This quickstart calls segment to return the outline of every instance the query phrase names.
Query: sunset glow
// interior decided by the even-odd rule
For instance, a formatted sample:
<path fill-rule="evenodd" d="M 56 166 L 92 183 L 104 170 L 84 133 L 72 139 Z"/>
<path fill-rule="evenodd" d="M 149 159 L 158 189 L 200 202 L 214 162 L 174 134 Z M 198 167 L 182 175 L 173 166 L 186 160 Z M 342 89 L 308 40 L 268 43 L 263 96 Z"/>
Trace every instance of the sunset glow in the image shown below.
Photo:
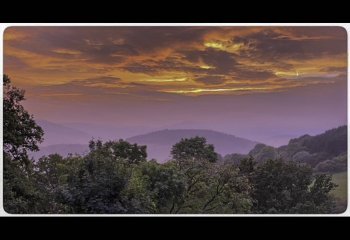
<path fill-rule="evenodd" d="M 303 82 L 303 86 L 309 85 L 308 77 L 318 77 L 317 82 L 324 85 L 324 78 L 335 78 L 346 75 L 346 33 L 340 28 L 256 28 L 220 27 L 214 28 L 204 27 L 167 28 L 162 27 L 150 28 L 145 27 L 99 28 L 59 28 L 49 27 L 21 28 L 7 28 L 5 35 L 5 72 L 13 77 L 19 85 L 28 86 L 50 85 L 53 90 L 59 85 L 79 79 L 115 77 L 121 80 L 111 84 L 98 84 L 93 87 L 110 88 L 123 88 L 127 86 L 135 88 L 135 84 L 145 84 L 156 92 L 165 92 L 178 94 L 203 93 L 219 94 L 228 90 L 235 95 L 235 89 L 244 89 L 248 94 L 262 89 L 251 86 L 251 79 L 256 84 L 261 84 L 263 89 L 271 89 L 269 80 L 276 78 L 285 82 L 283 88 L 287 89 L 295 86 L 294 82 L 284 81 L 288 79 L 295 79 Z M 167 84 L 174 82 L 181 82 L 181 90 L 175 85 Z M 235 86 L 232 82 L 238 80 L 240 87 Z"/>
<path fill-rule="evenodd" d="M 170 124 L 185 121 L 194 122 L 191 126 L 208 121 L 208 128 L 222 128 L 226 131 L 229 123 L 248 118 L 256 112 L 257 117 L 253 118 L 260 124 L 266 124 L 266 118 L 288 116 L 292 118 L 300 118 L 298 124 L 305 124 L 306 120 L 317 118 L 321 129 L 343 123 L 346 119 L 345 110 L 341 110 L 346 101 L 339 103 L 346 95 L 347 67 L 347 40 L 346 31 L 339 27 L 176 27 L 13 27 L 6 29 L 4 37 L 4 72 L 9 75 L 15 85 L 26 90 L 26 106 L 38 119 L 48 119 L 59 122 L 109 122 L 113 124 L 148 125 Z M 339 112 L 329 115 L 330 109 Z"/>

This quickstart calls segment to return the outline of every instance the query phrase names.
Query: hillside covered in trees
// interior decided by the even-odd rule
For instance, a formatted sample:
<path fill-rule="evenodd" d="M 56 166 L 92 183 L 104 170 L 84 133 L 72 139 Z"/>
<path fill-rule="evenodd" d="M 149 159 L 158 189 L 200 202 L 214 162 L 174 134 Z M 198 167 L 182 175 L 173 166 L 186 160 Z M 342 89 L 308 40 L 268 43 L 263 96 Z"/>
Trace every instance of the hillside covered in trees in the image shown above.
<path fill-rule="evenodd" d="M 12 86 L 9 78 L 4 75 L 4 190 L 4 208 L 8 213 L 89 214 L 233 214 L 240 213 L 275 214 L 280 213 L 289 214 L 336 213 L 346 210 L 337 208 L 335 200 L 330 192 L 338 187 L 332 180 L 332 176 L 321 171 L 319 165 L 325 161 L 333 161 L 347 152 L 343 139 L 346 134 L 346 126 L 315 137 L 306 136 L 291 140 L 288 145 L 277 149 L 259 144 L 247 155 L 229 155 L 221 159 L 213 145 L 208 143 L 204 137 L 183 138 L 171 147 L 171 160 L 163 164 L 147 158 L 147 146 L 129 142 L 124 140 L 103 142 L 90 140 L 88 153 L 84 156 L 74 155 L 63 157 L 57 154 L 42 157 L 37 161 L 32 161 L 28 156 L 28 151 L 36 151 L 44 135 L 43 131 L 30 114 L 22 107 L 21 102 L 24 98 L 24 92 Z"/>
<path fill-rule="evenodd" d="M 329 130 L 321 134 L 314 136 L 305 135 L 298 138 L 292 139 L 290 141 L 287 145 L 276 148 L 262 144 L 257 144 L 247 155 L 241 154 L 229 154 L 223 157 L 223 161 L 237 163 L 241 160 L 250 156 L 254 158 L 258 163 L 270 159 L 276 159 L 280 158 L 310 165 L 314 170 L 316 172 L 335 173 L 345 171 L 347 170 L 347 126 L 342 126 L 337 128 Z"/>

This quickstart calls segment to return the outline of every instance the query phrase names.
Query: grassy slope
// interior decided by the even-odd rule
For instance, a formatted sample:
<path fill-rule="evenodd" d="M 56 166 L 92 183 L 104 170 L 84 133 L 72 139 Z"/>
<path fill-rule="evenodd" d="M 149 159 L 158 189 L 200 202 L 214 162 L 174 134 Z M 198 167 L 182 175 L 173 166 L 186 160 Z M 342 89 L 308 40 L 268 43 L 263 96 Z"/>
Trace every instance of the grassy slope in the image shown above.
<path fill-rule="evenodd" d="M 334 174 L 333 175 L 333 182 L 337 184 L 338 186 L 337 188 L 333 190 L 333 193 L 336 199 L 337 204 L 338 206 L 339 212 L 341 212 L 345 211 L 347 202 L 347 172 L 342 172 Z"/>
<path fill-rule="evenodd" d="M 333 174 L 333 182 L 337 184 L 338 184 L 338 186 L 333 192 L 336 198 L 338 198 L 342 200 L 346 200 L 347 198 L 347 172 L 343 172 L 339 173 Z"/>

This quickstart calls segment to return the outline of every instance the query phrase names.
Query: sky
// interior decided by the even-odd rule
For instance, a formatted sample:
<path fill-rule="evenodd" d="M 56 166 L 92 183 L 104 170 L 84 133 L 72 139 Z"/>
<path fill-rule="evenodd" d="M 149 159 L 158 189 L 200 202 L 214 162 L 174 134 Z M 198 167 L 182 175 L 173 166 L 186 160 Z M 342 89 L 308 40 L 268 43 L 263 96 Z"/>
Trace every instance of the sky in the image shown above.
<path fill-rule="evenodd" d="M 4 36 L 4 72 L 11 78 L 14 85 L 26 90 L 25 108 L 37 119 L 64 124 L 93 124 L 107 127 L 134 128 L 146 130 L 167 128 L 203 128 L 221 131 L 276 145 L 280 138 L 282 142 L 291 137 L 306 133 L 315 134 L 347 123 L 347 31 L 340 27 L 147 27 L 129 27 L 11 27 L 6 29 Z"/>

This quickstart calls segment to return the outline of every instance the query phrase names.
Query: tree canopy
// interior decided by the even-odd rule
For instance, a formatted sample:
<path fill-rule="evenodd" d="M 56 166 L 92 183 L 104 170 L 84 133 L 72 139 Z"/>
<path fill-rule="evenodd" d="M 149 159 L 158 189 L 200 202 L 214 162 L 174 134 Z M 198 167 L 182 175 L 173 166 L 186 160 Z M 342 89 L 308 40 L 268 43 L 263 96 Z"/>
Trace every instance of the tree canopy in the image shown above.
<path fill-rule="evenodd" d="M 3 75 L 3 92 L 4 90 L 3 99 L 3 126 L 4 130 L 3 135 L 4 152 L 10 155 L 13 159 L 20 160 L 27 164 L 28 160 L 27 151 L 38 151 L 38 143 L 42 142 L 44 133 L 40 126 L 38 126 L 34 120 L 33 116 L 26 111 L 21 104 L 21 101 L 25 100 L 24 95 L 24 91 L 12 86 L 10 78 L 6 75 Z"/>
<path fill-rule="evenodd" d="M 251 155 L 233 154 L 220 161 L 213 145 L 208 143 L 204 137 L 185 138 L 173 145 L 171 152 L 173 159 L 160 165 L 156 160 L 147 160 L 147 147 L 122 140 L 111 141 L 91 140 L 89 144 L 89 151 L 86 156 L 72 155 L 65 157 L 55 154 L 44 156 L 34 162 L 28 158 L 27 151 L 36 151 L 43 138 L 43 131 L 35 122 L 34 118 L 22 107 L 21 102 L 24 98 L 24 91 L 11 86 L 9 78 L 4 74 L 4 209 L 10 213 L 45 213 L 136 214 L 224 214 L 247 213 L 332 213 L 334 209 L 334 200 L 330 192 L 336 187 L 330 175 L 315 173 L 310 165 L 294 160 L 307 158 L 311 159 L 317 146 L 307 136 L 300 139 L 291 141 L 291 147 L 287 149 L 286 154 L 297 149 L 298 154 L 293 154 L 294 161 L 283 160 L 274 148 L 261 144 L 256 146 Z M 331 153 L 332 159 L 339 165 L 331 165 L 335 168 L 343 165 L 346 157 L 342 149 L 321 136 L 319 139 Z M 317 164 L 319 169 L 327 167 L 332 163 Z"/>

